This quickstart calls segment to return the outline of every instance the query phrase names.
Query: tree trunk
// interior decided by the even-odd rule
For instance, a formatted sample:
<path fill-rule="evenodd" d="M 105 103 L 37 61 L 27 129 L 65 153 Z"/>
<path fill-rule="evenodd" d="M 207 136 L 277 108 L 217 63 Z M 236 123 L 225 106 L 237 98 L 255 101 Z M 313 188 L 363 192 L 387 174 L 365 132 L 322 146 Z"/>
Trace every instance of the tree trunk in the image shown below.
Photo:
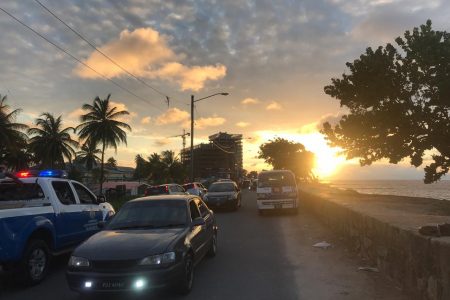
<path fill-rule="evenodd" d="M 102 144 L 103 142 L 102 151 L 101 162 L 100 179 L 100 194 L 102 194 L 102 191 L 104 179 L 104 160 L 105 146 L 105 142 L 103 139 Z"/>

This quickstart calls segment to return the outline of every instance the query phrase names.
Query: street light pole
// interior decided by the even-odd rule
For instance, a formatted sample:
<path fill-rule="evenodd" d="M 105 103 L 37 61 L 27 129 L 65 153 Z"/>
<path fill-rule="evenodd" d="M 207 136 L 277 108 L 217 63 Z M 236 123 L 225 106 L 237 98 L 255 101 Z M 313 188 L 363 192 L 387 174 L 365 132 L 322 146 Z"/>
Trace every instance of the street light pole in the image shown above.
<path fill-rule="evenodd" d="M 193 147 L 194 135 L 194 108 L 195 102 L 197 102 L 217 95 L 221 95 L 225 96 L 229 95 L 229 93 L 223 92 L 221 93 L 217 93 L 198 99 L 194 100 L 194 95 L 191 95 L 191 131 L 190 135 L 191 139 L 190 152 L 190 179 L 192 183 L 194 180 L 194 151 Z"/>
<path fill-rule="evenodd" d="M 190 151 L 190 178 L 191 182 L 194 182 L 194 151 L 193 149 L 194 133 L 194 95 L 191 95 L 191 129 L 190 136 L 191 140 Z"/>

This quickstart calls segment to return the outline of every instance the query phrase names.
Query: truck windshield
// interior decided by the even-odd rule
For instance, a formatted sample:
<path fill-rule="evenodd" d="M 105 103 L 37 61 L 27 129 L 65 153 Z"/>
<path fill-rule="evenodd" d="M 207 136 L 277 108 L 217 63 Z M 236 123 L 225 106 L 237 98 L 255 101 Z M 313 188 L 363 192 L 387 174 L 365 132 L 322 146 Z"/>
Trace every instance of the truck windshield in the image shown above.
<path fill-rule="evenodd" d="M 27 200 L 31 200 L 40 199 L 44 198 L 44 194 L 39 184 L 33 183 L 25 183 L 21 185 L 11 182 L 5 182 L 7 183 L 2 182 L 0 185 L 0 201 L 8 201 Z"/>
<path fill-rule="evenodd" d="M 294 177 L 291 173 L 287 172 L 272 172 L 274 173 L 268 172 L 270 173 L 261 173 L 258 178 L 258 187 L 262 188 L 267 187 L 274 187 L 291 186 L 295 186 L 295 181 Z"/>

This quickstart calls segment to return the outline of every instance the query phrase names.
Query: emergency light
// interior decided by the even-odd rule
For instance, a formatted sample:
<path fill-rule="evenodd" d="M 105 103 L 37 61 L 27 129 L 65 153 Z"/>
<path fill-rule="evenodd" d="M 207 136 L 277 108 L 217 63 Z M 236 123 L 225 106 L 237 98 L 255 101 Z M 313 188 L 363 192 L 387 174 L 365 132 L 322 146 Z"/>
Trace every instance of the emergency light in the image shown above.
<path fill-rule="evenodd" d="M 16 175 L 18 178 L 39 177 L 63 178 L 67 178 L 67 172 L 63 170 L 58 170 L 49 169 L 45 170 L 40 170 L 42 171 L 36 170 L 26 170 L 17 172 Z"/>

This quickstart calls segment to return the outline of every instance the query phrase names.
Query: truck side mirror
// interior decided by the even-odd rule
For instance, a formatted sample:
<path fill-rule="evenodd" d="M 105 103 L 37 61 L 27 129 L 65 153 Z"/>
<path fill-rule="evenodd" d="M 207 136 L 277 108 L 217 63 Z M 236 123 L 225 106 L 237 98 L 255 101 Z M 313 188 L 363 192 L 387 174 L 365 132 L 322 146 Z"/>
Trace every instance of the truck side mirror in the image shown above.
<path fill-rule="evenodd" d="M 106 197 L 103 195 L 98 195 L 97 198 L 97 203 L 105 203 L 106 201 Z"/>

